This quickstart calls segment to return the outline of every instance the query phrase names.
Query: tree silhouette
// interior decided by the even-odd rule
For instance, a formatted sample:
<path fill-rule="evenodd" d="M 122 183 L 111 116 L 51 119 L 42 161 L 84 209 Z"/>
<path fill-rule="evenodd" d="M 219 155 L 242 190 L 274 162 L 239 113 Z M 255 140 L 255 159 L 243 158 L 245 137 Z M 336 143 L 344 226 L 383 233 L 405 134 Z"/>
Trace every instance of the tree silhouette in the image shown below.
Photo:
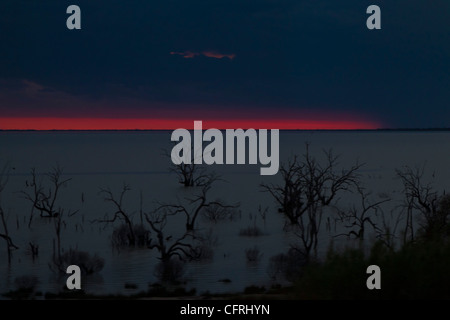
<path fill-rule="evenodd" d="M 3 227 L 3 231 L 0 235 L 0 238 L 4 239 L 6 244 L 7 252 L 8 263 L 11 263 L 12 254 L 12 250 L 19 248 L 13 243 L 12 239 L 9 235 L 8 228 L 5 216 L 5 213 L 2 206 L 2 195 L 9 180 L 9 167 L 7 163 L 0 172 L 0 219 Z"/>
<path fill-rule="evenodd" d="M 164 230 L 167 224 L 168 213 L 158 214 L 154 213 L 150 215 L 146 214 L 145 216 L 155 236 L 155 237 L 151 239 L 148 247 L 151 249 L 158 249 L 160 262 L 159 269 L 159 277 L 164 281 L 172 281 L 179 277 L 183 266 L 177 262 L 184 262 L 187 260 L 193 260 L 201 258 L 201 246 L 197 246 L 193 243 L 198 239 L 191 233 L 186 231 L 181 237 L 175 238 L 171 235 L 168 236 L 164 234 Z"/>
<path fill-rule="evenodd" d="M 425 166 L 419 167 L 413 169 L 406 165 L 402 170 L 396 170 L 397 175 L 401 180 L 404 187 L 405 201 L 403 206 L 407 211 L 407 223 L 405 229 L 405 242 L 409 233 L 410 241 L 414 240 L 413 220 L 414 216 L 418 214 L 418 221 L 421 228 L 422 236 L 426 239 L 437 239 L 449 233 L 448 227 L 450 222 L 450 199 L 448 195 L 440 195 L 434 188 L 431 182 L 425 182 Z"/>
<path fill-rule="evenodd" d="M 322 220 L 323 208 L 331 205 L 340 192 L 349 190 L 350 187 L 356 183 L 358 178 L 357 171 L 361 166 L 357 163 L 346 170 L 345 169 L 337 170 L 339 156 L 334 156 L 331 150 L 324 151 L 325 159 L 323 165 L 311 155 L 309 148 L 309 144 L 306 144 L 306 151 L 302 158 L 295 157 L 285 165 L 281 166 L 280 170 L 282 178 L 282 183 L 278 185 L 270 184 L 262 184 L 263 190 L 270 193 L 278 204 L 281 206 L 280 210 L 285 216 L 301 242 L 302 252 L 308 258 L 312 249 L 317 250 L 318 236 Z"/>
<path fill-rule="evenodd" d="M 375 202 L 369 201 L 369 197 L 371 194 L 358 184 L 356 187 L 360 200 L 359 206 L 353 205 L 348 210 L 340 211 L 339 215 L 342 221 L 346 223 L 345 227 L 351 230 L 346 234 L 341 234 L 349 237 L 353 236 L 358 239 L 364 240 L 367 228 L 366 225 L 370 226 L 379 234 L 381 233 L 381 229 L 379 228 L 375 219 L 381 209 L 380 205 L 391 200 L 392 199 L 383 199 Z"/>
<path fill-rule="evenodd" d="M 26 187 L 33 190 L 29 191 L 22 190 L 21 193 L 24 197 L 24 198 L 32 203 L 34 209 L 39 211 L 41 217 L 47 217 L 51 218 L 56 217 L 61 213 L 61 208 L 57 206 L 57 200 L 61 187 L 65 186 L 72 178 L 62 180 L 63 170 L 57 165 L 49 172 L 44 175 L 49 184 L 44 184 L 45 179 L 38 180 L 35 167 L 31 169 L 31 182 L 26 181 Z M 31 223 L 31 216 L 30 221 Z"/>
<path fill-rule="evenodd" d="M 179 183 L 186 187 L 204 186 L 209 183 L 210 178 L 210 174 L 206 173 L 206 169 L 203 165 L 195 163 L 195 159 L 199 157 L 193 148 L 191 148 L 191 163 L 184 163 L 176 164 L 172 163 L 171 158 L 171 154 L 167 150 L 163 150 L 163 155 L 169 158 L 172 164 L 169 170 L 177 175 Z"/>
<path fill-rule="evenodd" d="M 148 241 L 149 233 L 143 226 L 142 223 L 138 225 L 133 224 L 131 215 L 124 207 L 124 198 L 127 192 L 131 190 L 130 185 L 124 184 L 119 195 L 115 196 L 109 188 L 101 188 L 100 193 L 104 198 L 105 201 L 113 204 L 115 211 L 112 217 L 101 220 L 95 220 L 95 222 L 106 223 L 113 223 L 119 220 L 124 222 L 124 228 L 120 227 L 114 231 L 118 245 L 126 245 L 132 247 L 138 245 L 146 245 Z M 142 211 L 142 202 L 140 211 Z M 142 200 L 142 193 L 141 195 L 141 202 Z"/>
<path fill-rule="evenodd" d="M 213 182 L 216 180 L 215 176 L 208 176 L 208 181 L 205 185 L 201 187 L 201 191 L 197 194 L 190 198 L 186 198 L 187 204 L 161 204 L 155 209 L 154 213 L 162 213 L 168 215 L 175 215 L 180 213 L 185 215 L 186 221 L 186 230 L 190 231 L 194 230 L 196 221 L 199 215 L 204 209 L 213 207 L 214 208 L 232 209 L 237 208 L 238 205 L 229 205 L 225 204 L 218 200 L 214 201 L 210 201 L 208 198 L 208 192 L 211 190 Z"/>

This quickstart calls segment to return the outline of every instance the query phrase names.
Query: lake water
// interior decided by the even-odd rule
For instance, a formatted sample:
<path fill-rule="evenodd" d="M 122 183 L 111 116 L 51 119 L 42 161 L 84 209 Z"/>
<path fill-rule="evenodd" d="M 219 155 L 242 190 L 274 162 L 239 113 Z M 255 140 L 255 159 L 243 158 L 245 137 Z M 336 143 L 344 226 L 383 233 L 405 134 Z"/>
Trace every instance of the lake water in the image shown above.
<path fill-rule="evenodd" d="M 36 211 L 31 228 L 27 227 L 32 205 L 20 194 L 30 180 L 30 169 L 35 166 L 39 179 L 58 163 L 64 170 L 64 177 L 73 179 L 61 190 L 58 203 L 67 210 L 79 210 L 74 216 L 64 218 L 61 240 L 63 250 L 74 248 L 101 256 L 106 261 L 103 270 L 98 274 L 83 278 L 83 288 L 89 293 L 132 293 L 147 289 L 149 284 L 157 281 L 153 270 L 158 261 L 158 251 L 145 248 L 117 250 L 111 246 L 111 233 L 118 224 L 103 224 L 92 221 L 112 216 L 115 208 L 99 194 L 100 188 L 110 188 L 115 194 L 119 193 L 124 182 L 131 187 L 124 200 L 124 207 L 132 214 L 134 222 L 140 222 L 140 194 L 143 212 L 150 212 L 160 203 L 184 203 L 186 197 L 191 197 L 200 190 L 182 187 L 174 174 L 169 171 L 170 159 L 164 156 L 162 150 L 171 150 L 170 131 L 153 132 L 0 132 L 0 166 L 7 162 L 12 166 L 9 182 L 2 196 L 2 205 L 7 214 L 9 233 L 19 249 L 14 252 L 11 264 L 7 263 L 5 243 L 0 242 L 0 293 L 14 288 L 14 278 L 26 275 L 35 276 L 39 279 L 38 290 L 45 292 L 58 292 L 64 287 L 66 278 L 57 275 L 50 270 L 49 263 L 52 255 L 55 230 L 52 219 L 40 218 Z M 212 234 L 215 241 L 212 247 L 214 254 L 212 260 L 187 263 L 184 278 L 186 288 L 195 288 L 199 294 L 208 291 L 212 293 L 237 292 L 250 285 L 269 286 L 275 283 L 284 283 L 283 279 L 271 279 L 268 272 L 269 257 L 287 251 L 296 238 L 283 230 L 284 220 L 270 195 L 261 191 L 260 183 L 277 183 L 281 176 L 259 176 L 259 165 L 214 165 L 206 169 L 219 173 L 224 181 L 216 181 L 210 193 L 210 200 L 219 199 L 230 204 L 239 203 L 239 211 L 233 219 L 214 223 L 200 217 L 196 226 L 199 233 Z M 382 207 L 387 216 L 402 200 L 402 184 L 395 176 L 395 169 L 405 166 L 426 166 L 429 178 L 440 192 L 448 188 L 450 180 L 449 159 L 450 132 L 395 131 L 321 132 L 280 132 L 280 160 L 285 162 L 294 154 L 303 155 L 306 141 L 311 143 L 311 154 L 322 160 L 322 150 L 332 148 L 336 154 L 340 154 L 342 167 L 347 168 L 357 161 L 365 164 L 360 171 L 364 186 L 372 191 L 373 200 L 388 195 L 393 199 Z M 342 225 L 334 225 L 327 231 L 324 223 L 319 245 L 319 257 L 326 251 L 332 238 L 336 248 L 351 244 L 343 237 L 333 238 L 344 230 Z M 174 237 L 184 231 L 184 219 L 180 216 L 172 218 L 165 230 L 165 235 Z M 256 245 L 262 253 L 259 263 L 248 264 L 246 260 L 245 250 Z M 256 225 L 265 233 L 258 237 L 245 237 L 239 235 L 241 229 Z M 347 207 L 358 200 L 354 195 L 343 195 L 338 204 L 341 209 Z M 34 261 L 28 249 L 30 242 L 39 245 L 39 255 Z M 265 221 L 258 215 L 258 206 L 269 209 Z M 137 285 L 137 289 L 125 289 L 125 283 Z"/>

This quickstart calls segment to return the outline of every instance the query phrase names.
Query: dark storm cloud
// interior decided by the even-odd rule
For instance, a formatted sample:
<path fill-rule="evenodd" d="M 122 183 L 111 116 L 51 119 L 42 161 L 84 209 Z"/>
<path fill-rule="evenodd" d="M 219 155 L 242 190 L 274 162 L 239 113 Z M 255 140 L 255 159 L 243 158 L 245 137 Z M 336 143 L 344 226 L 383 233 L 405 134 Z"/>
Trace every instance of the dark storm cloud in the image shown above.
<path fill-rule="evenodd" d="M 179 110 L 182 106 L 213 109 L 282 110 L 287 113 L 302 111 L 306 113 L 337 112 L 362 114 L 382 120 L 388 126 L 413 127 L 450 126 L 450 113 L 448 105 L 450 98 L 450 29 L 448 24 L 450 12 L 448 1 L 376 1 L 382 10 L 382 30 L 370 31 L 365 27 L 366 9 L 372 2 L 359 0 L 339 1 L 326 0 L 308 1 L 243 0 L 235 1 L 85 1 L 47 1 L 43 2 L 6 0 L 0 3 L 0 38 L 2 49 L 0 53 L 0 114 L 53 113 L 58 107 L 60 112 L 70 114 L 109 111 L 119 114 L 130 112 L 156 112 L 161 108 Z M 71 4 L 80 5 L 82 13 L 82 31 L 70 31 L 65 28 L 66 7 Z M 21 90 L 27 90 L 36 96 L 22 95 Z M 191 54 L 196 58 L 185 60 Z"/>

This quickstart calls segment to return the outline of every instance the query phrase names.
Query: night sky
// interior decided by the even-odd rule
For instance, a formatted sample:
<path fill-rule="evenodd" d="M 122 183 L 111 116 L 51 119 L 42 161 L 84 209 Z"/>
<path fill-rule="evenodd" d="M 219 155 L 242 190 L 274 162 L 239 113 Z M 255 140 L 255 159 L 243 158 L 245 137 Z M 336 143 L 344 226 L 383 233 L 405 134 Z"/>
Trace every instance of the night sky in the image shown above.
<path fill-rule="evenodd" d="M 269 0 L 183 1 L 173 0 L 151 1 L 82 0 L 64 1 L 2 0 L 0 4 L 0 129 L 105 129 L 149 129 L 174 128 L 196 120 L 210 121 L 206 126 L 264 126 L 311 129 L 318 128 L 342 129 L 355 128 L 413 128 L 450 127 L 450 4 L 448 0 L 347 1 L 325 0 Z M 67 30 L 66 25 L 66 8 L 73 3 L 81 7 L 83 30 Z M 382 30 L 366 29 L 366 8 L 372 4 L 380 5 L 382 15 Z"/>

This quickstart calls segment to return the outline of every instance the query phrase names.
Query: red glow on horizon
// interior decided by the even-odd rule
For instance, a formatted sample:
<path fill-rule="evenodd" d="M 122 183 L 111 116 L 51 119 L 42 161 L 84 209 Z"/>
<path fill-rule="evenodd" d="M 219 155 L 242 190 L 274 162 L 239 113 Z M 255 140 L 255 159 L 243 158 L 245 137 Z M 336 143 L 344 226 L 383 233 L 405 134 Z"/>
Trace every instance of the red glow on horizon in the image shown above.
<path fill-rule="evenodd" d="M 219 120 L 213 119 L 151 119 L 145 118 L 141 119 L 97 118 L 55 118 L 48 117 L 44 118 L 0 118 L 0 130 L 173 130 L 179 128 L 193 129 L 194 120 L 203 120 L 203 129 L 215 128 L 220 129 L 236 129 L 241 128 L 293 130 L 346 130 L 369 129 L 377 129 L 382 126 L 378 123 L 369 121 L 349 120 L 322 120 L 268 119 L 223 119 Z"/>

